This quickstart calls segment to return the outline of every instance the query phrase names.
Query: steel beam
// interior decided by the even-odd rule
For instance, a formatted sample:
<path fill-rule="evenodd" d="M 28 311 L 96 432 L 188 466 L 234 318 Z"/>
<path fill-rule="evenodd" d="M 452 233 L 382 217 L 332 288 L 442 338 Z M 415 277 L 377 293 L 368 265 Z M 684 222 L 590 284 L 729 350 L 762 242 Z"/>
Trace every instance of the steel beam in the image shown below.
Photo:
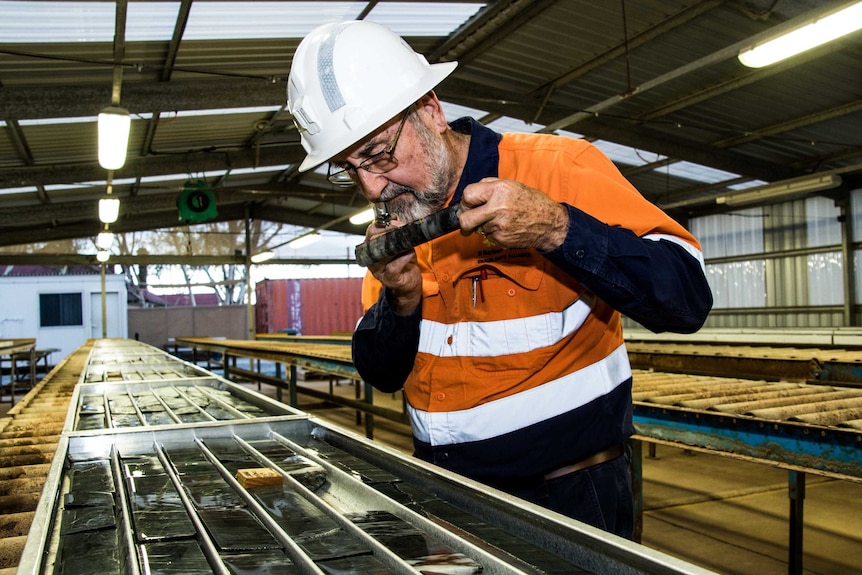
<path fill-rule="evenodd" d="M 637 433 L 641 437 L 667 441 L 683 447 L 697 447 L 720 454 L 732 455 L 792 470 L 807 471 L 821 475 L 862 483 L 862 431 L 834 427 L 820 428 L 795 422 L 766 420 L 752 417 L 647 404 L 634 402 L 634 422 Z"/>

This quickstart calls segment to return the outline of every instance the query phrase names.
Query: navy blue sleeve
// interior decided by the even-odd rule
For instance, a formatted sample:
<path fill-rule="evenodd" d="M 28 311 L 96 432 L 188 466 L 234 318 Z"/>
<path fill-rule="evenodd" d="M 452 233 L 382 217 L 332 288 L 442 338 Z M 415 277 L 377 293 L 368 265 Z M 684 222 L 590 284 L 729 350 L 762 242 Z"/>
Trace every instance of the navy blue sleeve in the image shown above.
<path fill-rule="evenodd" d="M 698 330 L 704 323 L 713 303 L 712 295 L 700 262 L 683 247 L 671 241 L 643 239 L 630 230 L 610 226 L 576 208 L 567 205 L 570 221 L 567 237 L 562 245 L 545 256 L 583 284 L 588 289 L 616 310 L 654 332 L 670 331 L 680 333 L 691 333 Z"/>
<path fill-rule="evenodd" d="M 406 316 L 398 315 L 391 309 L 387 297 L 387 290 L 383 289 L 377 303 L 372 306 L 360 321 L 352 336 L 352 351 L 354 365 L 364 381 L 384 392 L 393 392 L 401 389 L 413 366 L 419 343 L 419 328 L 421 317 L 421 305 L 413 314 Z"/>

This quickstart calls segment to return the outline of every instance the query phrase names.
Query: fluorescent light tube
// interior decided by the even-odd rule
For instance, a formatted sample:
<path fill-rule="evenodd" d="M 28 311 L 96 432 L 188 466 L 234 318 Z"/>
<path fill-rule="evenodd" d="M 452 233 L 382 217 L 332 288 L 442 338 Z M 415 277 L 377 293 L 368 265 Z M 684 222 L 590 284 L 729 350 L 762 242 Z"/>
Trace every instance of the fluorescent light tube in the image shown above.
<path fill-rule="evenodd" d="M 293 240 L 287 244 L 287 247 L 294 249 L 299 249 L 310 245 L 318 241 L 322 237 L 317 233 L 313 232 L 308 234 L 301 236 Z"/>
<path fill-rule="evenodd" d="M 764 67 L 818 46 L 846 35 L 862 28 L 862 2 L 857 2 L 853 4 L 813 20 L 776 37 L 756 44 L 749 48 L 742 50 L 738 56 L 740 62 L 746 66 L 754 68 Z"/>
<path fill-rule="evenodd" d="M 355 214 L 349 218 L 349 222 L 354 225 L 359 225 L 367 223 L 373 220 L 375 216 L 374 210 L 373 208 L 369 208 L 361 212 Z"/>
<path fill-rule="evenodd" d="M 725 196 L 716 197 L 716 203 L 732 206 L 736 206 L 760 202 L 789 199 L 805 193 L 835 188 L 842 183 L 841 176 L 830 174 L 824 175 L 807 177 L 789 180 L 768 185 Z"/>
<path fill-rule="evenodd" d="M 275 257 L 275 252 L 270 250 L 262 252 L 252 255 L 250 259 L 252 263 L 261 263 L 269 260 Z"/>

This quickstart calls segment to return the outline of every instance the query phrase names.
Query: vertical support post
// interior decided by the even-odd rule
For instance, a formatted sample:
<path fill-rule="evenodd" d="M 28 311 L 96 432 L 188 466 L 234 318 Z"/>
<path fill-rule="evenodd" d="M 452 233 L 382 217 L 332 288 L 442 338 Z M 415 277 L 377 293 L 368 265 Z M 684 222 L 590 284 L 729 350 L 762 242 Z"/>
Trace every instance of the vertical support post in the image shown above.
<path fill-rule="evenodd" d="M 251 264 L 251 237 L 250 224 L 251 220 L 248 215 L 248 208 L 246 208 L 245 229 L 245 263 L 246 293 L 247 335 L 247 340 L 255 340 L 255 313 L 253 304 L 252 291 Z"/>
<path fill-rule="evenodd" d="M 369 439 L 373 439 L 374 429 L 374 415 L 370 412 L 365 414 L 365 421 L 366 437 Z M 364 383 L 364 390 L 366 403 L 373 404 L 373 388 L 369 383 Z"/>
<path fill-rule="evenodd" d="M 790 509 L 789 526 L 790 524 L 788 575 L 803 575 L 803 512 L 805 492 L 805 472 L 789 471 L 789 487 Z"/>
<path fill-rule="evenodd" d="M 14 406 L 15 400 L 15 383 L 17 376 L 16 371 L 17 365 L 17 361 L 14 352 L 10 354 L 10 404 Z"/>
<path fill-rule="evenodd" d="M 289 405 L 293 407 L 297 407 L 298 401 L 298 394 L 297 390 L 298 380 L 297 368 L 295 364 L 290 364 L 289 387 Z"/>
<path fill-rule="evenodd" d="M 30 359 L 30 388 L 32 389 L 36 384 L 36 367 L 37 359 L 35 347 L 29 351 Z"/>
<path fill-rule="evenodd" d="M 362 393 L 361 381 L 354 381 L 355 399 L 360 400 Z M 357 426 L 362 425 L 362 420 L 363 412 L 359 410 L 356 410 L 355 415 L 355 421 Z"/>
<path fill-rule="evenodd" d="M 849 204 L 849 199 L 843 199 L 835 202 L 840 210 L 839 220 L 841 224 L 841 237 L 843 268 L 844 302 L 843 308 L 844 326 L 853 326 L 858 324 L 853 313 L 855 305 L 855 294 L 856 288 L 855 273 L 853 263 L 853 215 L 848 208 Z"/>
<path fill-rule="evenodd" d="M 103 261 L 100 265 L 101 287 L 101 335 L 102 339 L 107 338 L 106 296 L 106 265 Z"/>
<path fill-rule="evenodd" d="M 283 380 L 282 373 L 282 365 L 280 362 L 276 362 L 275 367 L 275 375 L 279 380 Z M 276 398 L 279 402 L 283 402 L 282 391 L 282 386 L 278 386 L 276 389 Z"/>
<path fill-rule="evenodd" d="M 643 526 L 643 441 L 636 439 L 631 439 L 631 475 L 632 479 L 634 523 L 633 526 L 633 541 L 640 543 L 641 541 Z"/>

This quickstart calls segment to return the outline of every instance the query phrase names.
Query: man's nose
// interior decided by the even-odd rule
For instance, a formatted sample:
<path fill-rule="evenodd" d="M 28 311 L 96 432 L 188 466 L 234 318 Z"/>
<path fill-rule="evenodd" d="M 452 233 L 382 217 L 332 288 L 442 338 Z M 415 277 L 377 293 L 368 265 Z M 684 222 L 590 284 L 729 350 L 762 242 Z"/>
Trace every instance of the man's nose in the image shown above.
<path fill-rule="evenodd" d="M 379 202 L 383 191 L 388 183 L 385 174 L 373 173 L 359 168 L 356 172 L 357 178 L 366 198 L 371 202 Z"/>

